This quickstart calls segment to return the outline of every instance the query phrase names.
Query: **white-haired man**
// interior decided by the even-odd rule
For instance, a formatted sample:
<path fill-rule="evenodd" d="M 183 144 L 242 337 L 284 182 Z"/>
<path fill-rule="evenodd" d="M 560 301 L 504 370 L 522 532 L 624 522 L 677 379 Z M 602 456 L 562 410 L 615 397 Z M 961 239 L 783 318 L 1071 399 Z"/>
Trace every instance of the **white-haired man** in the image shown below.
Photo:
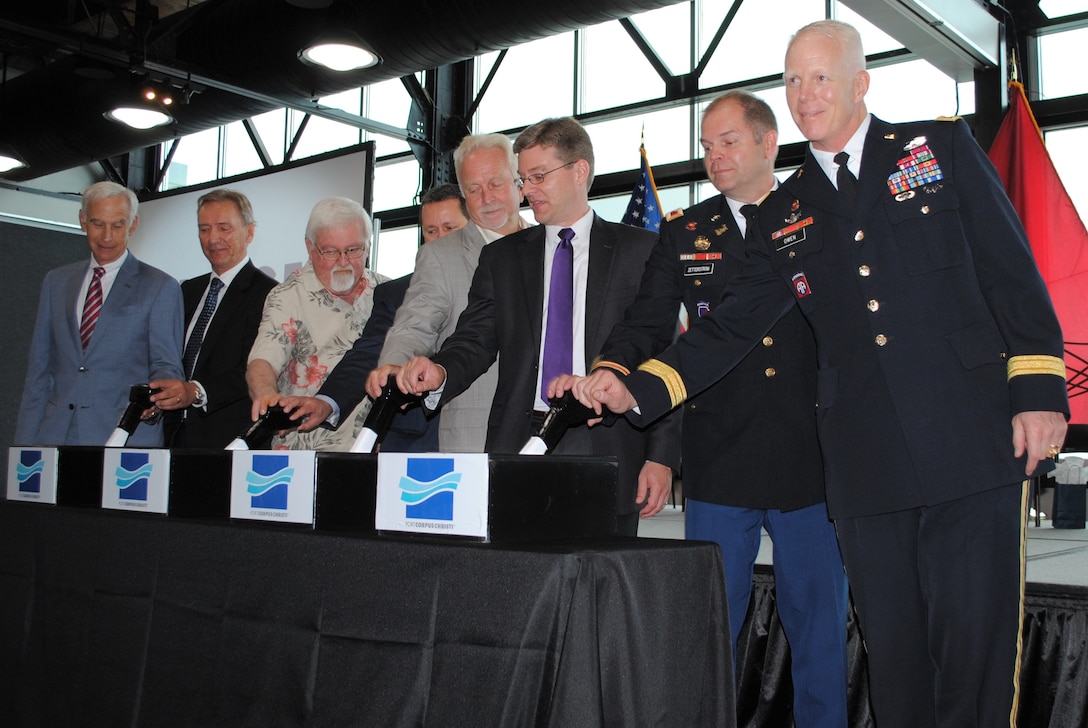
<path fill-rule="evenodd" d="M 259 330 L 250 354 L 246 378 L 249 388 L 254 420 L 285 397 L 316 394 L 327 376 L 360 335 L 372 309 L 374 287 L 389 279 L 366 268 L 372 229 L 370 217 L 359 203 L 345 198 L 328 198 L 314 206 L 307 224 L 305 240 L 309 261 L 268 294 Z M 274 449 L 348 450 L 365 417 L 367 406 L 360 404 L 348 417 L 352 425 L 333 430 L 323 428 L 307 432 L 290 431 L 273 439 Z"/>

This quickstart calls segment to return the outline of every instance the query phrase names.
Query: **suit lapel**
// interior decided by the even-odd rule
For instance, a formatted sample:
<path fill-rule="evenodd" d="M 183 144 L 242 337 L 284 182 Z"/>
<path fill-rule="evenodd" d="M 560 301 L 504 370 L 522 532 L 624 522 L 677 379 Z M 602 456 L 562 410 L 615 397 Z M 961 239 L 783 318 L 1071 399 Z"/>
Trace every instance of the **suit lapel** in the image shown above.
<path fill-rule="evenodd" d="M 608 288 L 611 281 L 617 240 L 614 229 L 606 225 L 594 214 L 590 237 L 590 246 L 585 305 L 585 360 L 589 366 L 600 347 L 597 338 L 600 321 L 608 295 Z"/>
<path fill-rule="evenodd" d="M 722 252 L 734 259 L 738 263 L 743 264 L 746 256 L 745 249 L 745 243 L 733 214 L 724 195 L 718 195 L 718 208 L 709 220 L 709 230 L 706 235 L 711 235 L 711 230 L 714 234 L 711 239 L 718 244 Z M 717 231 L 722 227 L 726 228 L 720 235 Z"/>
<path fill-rule="evenodd" d="M 803 205 L 810 206 L 838 215 L 842 215 L 841 202 L 837 191 L 813 156 L 811 150 L 807 150 L 805 161 L 797 173 L 786 181 L 781 187 L 785 193 L 801 200 Z M 765 223 L 775 229 L 785 221 L 773 220 Z"/>
<path fill-rule="evenodd" d="M 462 254 L 467 271 L 474 271 L 477 266 L 480 253 L 483 248 L 487 243 L 476 224 L 471 222 L 462 229 Z M 466 286 L 470 285 L 472 276 L 469 274 L 469 280 L 465 282 Z"/>
<path fill-rule="evenodd" d="M 524 292 L 525 317 L 529 324 L 529 342 L 537 352 L 538 356 L 542 331 L 544 250 L 547 243 L 544 225 L 534 227 L 519 245 L 517 260 L 520 273 L 521 287 Z"/>
<path fill-rule="evenodd" d="M 105 326 L 110 326 L 114 325 L 120 311 L 128 304 L 137 288 L 137 279 L 140 263 L 130 252 L 117 274 L 102 306 L 96 326 L 96 332 Z M 93 335 L 85 353 L 90 355 L 101 340 L 101 336 Z"/>
<path fill-rule="evenodd" d="M 255 269 L 252 262 L 248 262 L 237 274 L 223 295 L 210 322 L 205 330 L 203 340 L 207 345 L 202 344 L 194 367 L 194 371 L 199 368 L 202 360 L 213 352 L 216 344 L 222 337 L 236 311 L 237 304 L 245 295 L 246 291 L 251 284 Z"/>
<path fill-rule="evenodd" d="M 86 265 L 74 270 L 72 275 L 66 284 L 65 303 L 65 317 L 67 321 L 75 350 L 79 351 L 83 348 L 80 336 L 80 316 L 84 302 L 79 299 L 80 290 L 87 271 Z"/>
<path fill-rule="evenodd" d="M 886 195 L 890 194 L 886 182 L 889 170 L 896 170 L 898 159 L 906 155 L 902 147 L 911 140 L 900 139 L 896 133 L 895 128 L 873 116 L 868 132 L 863 153 L 861 176 L 859 182 L 859 209 L 868 210 Z"/>
<path fill-rule="evenodd" d="M 203 293 L 207 288 L 211 275 L 210 273 L 197 278 L 183 286 L 184 319 L 186 330 L 197 313 L 197 308 L 200 304 Z"/>

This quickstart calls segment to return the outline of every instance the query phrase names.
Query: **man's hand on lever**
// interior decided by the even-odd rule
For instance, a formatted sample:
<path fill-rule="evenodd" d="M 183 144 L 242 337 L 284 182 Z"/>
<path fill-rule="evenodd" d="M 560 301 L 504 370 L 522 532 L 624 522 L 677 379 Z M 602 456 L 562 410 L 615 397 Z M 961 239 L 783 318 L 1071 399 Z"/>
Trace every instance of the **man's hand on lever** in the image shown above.
<path fill-rule="evenodd" d="M 298 423 L 297 431 L 306 432 L 316 429 L 332 414 L 332 408 L 325 400 L 307 396 L 289 396 L 281 399 L 280 404 L 284 411 L 290 415 L 290 420 Z"/>
<path fill-rule="evenodd" d="M 602 414 L 602 406 L 617 414 L 624 414 L 638 405 L 624 384 L 614 372 L 606 368 L 600 368 L 583 377 L 572 375 L 563 375 L 550 382 L 548 390 L 548 397 L 557 397 L 569 390 L 585 406 L 591 408 L 598 414 Z M 590 423 L 595 424 L 599 419 Z"/>
<path fill-rule="evenodd" d="M 436 364 L 426 357 L 416 356 L 411 359 L 401 368 L 396 377 L 398 387 L 404 394 L 422 395 L 441 387 L 445 381 L 446 375 L 444 368 Z"/>
<path fill-rule="evenodd" d="M 395 378 L 402 367 L 399 365 L 388 364 L 379 367 L 370 372 L 366 381 L 366 392 L 372 399 L 377 400 L 381 395 L 390 377 Z"/>

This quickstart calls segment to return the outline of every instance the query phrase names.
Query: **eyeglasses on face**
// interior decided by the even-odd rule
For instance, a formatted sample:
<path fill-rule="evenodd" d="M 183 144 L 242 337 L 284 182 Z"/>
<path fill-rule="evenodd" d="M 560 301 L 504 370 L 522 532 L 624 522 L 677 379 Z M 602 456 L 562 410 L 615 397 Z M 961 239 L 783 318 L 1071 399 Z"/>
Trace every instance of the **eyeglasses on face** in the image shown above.
<path fill-rule="evenodd" d="M 362 246 L 354 246 L 342 250 L 334 249 L 319 249 L 315 248 L 315 250 L 324 260 L 332 262 L 338 260 L 342 255 L 350 260 L 358 259 L 364 256 L 366 252 L 366 247 Z"/>
<path fill-rule="evenodd" d="M 574 160 L 560 166 L 542 173 L 535 173 L 517 177 L 515 181 L 518 187 L 522 188 L 527 184 L 531 184 L 535 186 L 541 184 L 546 176 L 551 174 L 556 171 L 571 166 L 579 160 Z"/>

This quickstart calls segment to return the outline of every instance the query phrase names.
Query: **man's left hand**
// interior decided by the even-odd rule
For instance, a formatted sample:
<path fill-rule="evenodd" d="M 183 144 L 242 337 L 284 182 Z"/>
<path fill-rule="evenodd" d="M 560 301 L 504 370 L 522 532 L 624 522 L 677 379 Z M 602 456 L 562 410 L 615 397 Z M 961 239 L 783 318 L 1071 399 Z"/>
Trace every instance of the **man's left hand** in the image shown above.
<path fill-rule="evenodd" d="M 155 380 L 148 383 L 153 390 L 160 390 L 149 397 L 152 403 L 161 410 L 167 411 L 184 409 L 190 406 L 195 402 L 197 394 L 197 385 L 190 381 L 175 379 Z"/>
<path fill-rule="evenodd" d="M 1067 424 L 1063 413 L 1044 411 L 1029 411 L 1016 414 L 1012 419 L 1014 454 L 1017 458 L 1027 452 L 1026 475 L 1030 478 L 1040 462 L 1053 457 L 1063 446 L 1067 429 Z"/>

